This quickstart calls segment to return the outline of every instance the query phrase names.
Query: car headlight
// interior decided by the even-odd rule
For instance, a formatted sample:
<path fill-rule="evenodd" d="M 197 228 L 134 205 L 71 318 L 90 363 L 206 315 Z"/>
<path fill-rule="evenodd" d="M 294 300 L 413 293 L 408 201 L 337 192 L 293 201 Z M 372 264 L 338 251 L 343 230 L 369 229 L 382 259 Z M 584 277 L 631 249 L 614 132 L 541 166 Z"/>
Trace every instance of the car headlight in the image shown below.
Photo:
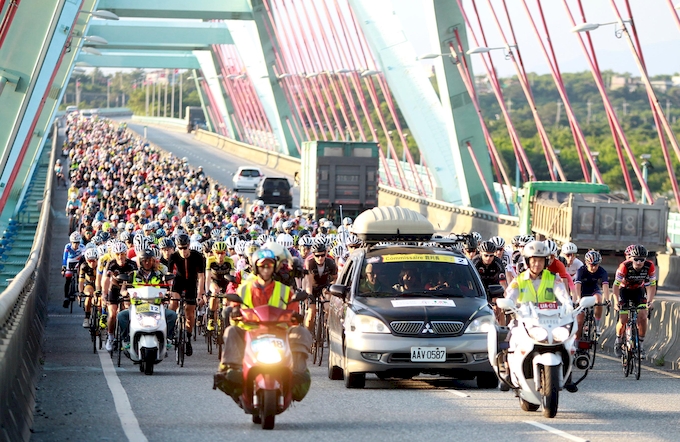
<path fill-rule="evenodd" d="M 349 331 L 353 332 L 366 333 L 382 333 L 387 334 L 391 333 L 391 332 L 385 323 L 375 317 L 363 315 L 356 315 L 351 318 L 349 327 Z"/>
<path fill-rule="evenodd" d="M 553 342 L 562 342 L 568 339 L 571 333 L 571 332 L 570 328 L 563 326 L 555 328 L 552 331 Z"/>
<path fill-rule="evenodd" d="M 160 318 L 159 314 L 152 315 L 148 315 L 138 314 L 137 317 L 138 321 L 142 327 L 147 328 L 157 328 Z"/>
<path fill-rule="evenodd" d="M 272 364 L 280 362 L 282 358 L 283 341 L 279 339 L 259 339 L 252 342 L 251 347 L 256 359 L 263 364 Z"/>
<path fill-rule="evenodd" d="M 528 329 L 528 333 L 531 338 L 539 342 L 546 341 L 548 336 L 548 332 L 546 329 L 542 327 L 535 326 Z"/>
<path fill-rule="evenodd" d="M 485 315 L 475 319 L 469 324 L 464 333 L 488 333 L 491 327 L 495 326 L 495 317 L 492 315 Z"/>

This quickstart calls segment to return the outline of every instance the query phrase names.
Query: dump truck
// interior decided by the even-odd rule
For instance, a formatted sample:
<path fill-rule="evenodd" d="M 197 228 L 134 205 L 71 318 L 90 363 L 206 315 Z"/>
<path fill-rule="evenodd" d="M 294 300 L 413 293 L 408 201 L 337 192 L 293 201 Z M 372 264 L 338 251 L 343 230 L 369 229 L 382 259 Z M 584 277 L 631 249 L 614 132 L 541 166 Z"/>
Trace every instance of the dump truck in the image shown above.
<path fill-rule="evenodd" d="M 377 143 L 367 142 L 310 141 L 302 143 L 301 156 L 301 172 L 300 207 L 303 212 L 314 214 L 315 220 L 324 217 L 334 222 L 335 226 L 340 225 L 343 217 L 355 217 L 360 213 L 377 205 L 379 155 Z"/>
<path fill-rule="evenodd" d="M 611 194 L 608 185 L 577 182 L 527 182 L 524 186 L 524 193 L 521 204 L 520 234 L 533 234 L 539 239 L 552 238 L 560 245 L 570 241 L 576 244 L 581 258 L 590 249 L 599 250 L 603 257 L 603 265 L 612 278 L 617 265 L 623 260 L 623 251 L 631 244 L 644 244 L 653 259 L 657 253 L 666 252 L 669 207 L 665 198 L 659 198 L 652 204 L 644 204 L 628 200 Z"/>

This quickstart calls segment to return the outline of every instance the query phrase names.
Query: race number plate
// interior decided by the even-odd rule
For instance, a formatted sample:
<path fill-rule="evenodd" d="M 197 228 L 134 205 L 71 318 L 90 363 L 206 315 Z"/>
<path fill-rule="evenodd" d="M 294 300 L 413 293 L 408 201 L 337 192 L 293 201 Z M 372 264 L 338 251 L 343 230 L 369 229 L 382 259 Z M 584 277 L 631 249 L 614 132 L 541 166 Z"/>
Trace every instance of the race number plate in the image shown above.
<path fill-rule="evenodd" d="M 553 310 L 558 308 L 558 306 L 556 302 L 541 302 L 543 303 L 538 303 L 538 308 L 540 309 L 544 309 Z"/>
<path fill-rule="evenodd" d="M 411 347 L 411 362 L 445 362 L 447 354 L 446 351 L 446 347 Z"/>

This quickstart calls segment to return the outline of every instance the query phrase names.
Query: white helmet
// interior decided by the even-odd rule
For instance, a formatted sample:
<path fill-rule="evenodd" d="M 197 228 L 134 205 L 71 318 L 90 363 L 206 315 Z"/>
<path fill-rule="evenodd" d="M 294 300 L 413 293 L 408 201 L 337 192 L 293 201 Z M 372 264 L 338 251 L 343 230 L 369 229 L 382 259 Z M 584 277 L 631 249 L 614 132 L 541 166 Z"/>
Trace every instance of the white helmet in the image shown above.
<path fill-rule="evenodd" d="M 494 236 L 489 239 L 499 249 L 504 247 L 505 245 L 505 239 L 499 236 Z"/>
<path fill-rule="evenodd" d="M 567 242 L 562 246 L 561 250 L 562 254 L 575 254 L 579 251 L 578 250 L 577 246 L 573 243 L 571 242 Z"/>
<path fill-rule="evenodd" d="M 343 220 L 342 224 L 346 226 L 349 225 L 351 225 L 353 222 L 352 218 L 348 217 L 345 217 Z"/>
<path fill-rule="evenodd" d="M 538 257 L 549 258 L 550 252 L 546 244 L 542 241 L 531 241 L 523 248 L 522 254 L 525 258 Z"/>
<path fill-rule="evenodd" d="M 289 248 L 293 247 L 294 243 L 294 239 L 293 238 L 290 234 L 282 233 L 277 236 L 276 241 L 279 244 L 285 248 Z"/>
<path fill-rule="evenodd" d="M 552 239 L 548 239 L 544 241 L 549 251 L 550 255 L 557 255 L 558 253 L 558 248 L 556 243 Z"/>
<path fill-rule="evenodd" d="M 127 253 L 128 249 L 126 244 L 122 242 L 118 241 L 114 243 L 111 249 L 112 253 L 115 254 Z"/>
<path fill-rule="evenodd" d="M 299 209 L 297 209 L 294 213 L 295 217 L 299 217 L 303 215 L 303 212 Z"/>
<path fill-rule="evenodd" d="M 98 257 L 97 249 L 95 248 L 91 248 L 87 250 L 86 250 L 84 254 L 85 259 L 88 260 L 96 260 Z"/>
<path fill-rule="evenodd" d="M 70 242 L 75 243 L 80 243 L 82 239 L 82 236 L 77 232 L 73 232 L 70 236 Z"/>
<path fill-rule="evenodd" d="M 483 237 L 482 236 L 479 232 L 474 231 L 470 233 L 476 241 L 478 243 L 482 242 Z"/>

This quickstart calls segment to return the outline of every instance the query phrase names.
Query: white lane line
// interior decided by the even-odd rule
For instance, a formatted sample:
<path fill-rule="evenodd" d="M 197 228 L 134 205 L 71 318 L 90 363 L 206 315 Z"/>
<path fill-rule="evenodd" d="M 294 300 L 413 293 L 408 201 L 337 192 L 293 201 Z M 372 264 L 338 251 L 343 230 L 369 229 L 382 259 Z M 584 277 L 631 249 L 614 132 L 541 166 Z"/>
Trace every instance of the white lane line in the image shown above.
<path fill-rule="evenodd" d="M 642 368 L 647 370 L 661 374 L 670 377 L 678 379 L 680 379 L 680 375 L 675 374 L 659 369 L 651 367 L 645 366 L 643 364 Z M 612 357 L 607 355 L 602 355 L 598 354 L 597 357 L 601 357 L 609 360 L 621 363 L 621 359 L 619 358 Z"/>
<path fill-rule="evenodd" d="M 115 407 L 120 419 L 122 426 L 124 432 L 130 442 L 148 442 L 148 440 L 141 430 L 138 421 L 133 412 L 127 395 L 117 375 L 108 351 L 100 350 L 98 352 L 104 374 L 109 388 L 113 396 Z"/>
<path fill-rule="evenodd" d="M 445 391 L 446 391 L 460 397 L 465 398 L 470 397 L 469 394 L 464 393 L 457 390 L 446 389 Z"/>
<path fill-rule="evenodd" d="M 526 423 L 547 431 L 558 436 L 577 442 L 590 442 L 586 439 L 580 438 L 567 433 L 563 431 L 535 421 L 523 421 Z"/>

